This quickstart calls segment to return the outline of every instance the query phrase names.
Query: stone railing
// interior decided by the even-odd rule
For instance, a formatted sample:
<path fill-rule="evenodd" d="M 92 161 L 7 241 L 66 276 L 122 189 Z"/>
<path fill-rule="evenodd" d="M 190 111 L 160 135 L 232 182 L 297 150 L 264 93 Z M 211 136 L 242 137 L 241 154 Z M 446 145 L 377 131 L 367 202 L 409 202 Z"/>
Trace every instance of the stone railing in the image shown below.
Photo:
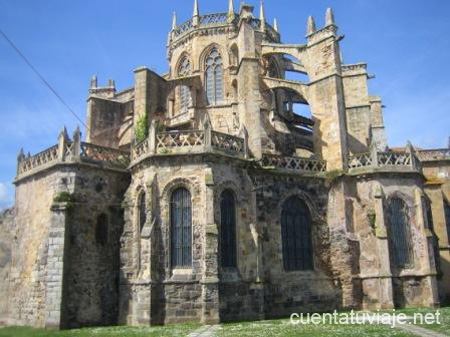
<path fill-rule="evenodd" d="M 423 150 L 419 150 L 418 152 L 418 156 L 420 160 L 424 162 L 429 161 L 450 160 L 450 148 L 446 148 L 448 149 L 441 149 Z"/>
<path fill-rule="evenodd" d="M 200 19 L 200 25 L 209 25 L 216 24 L 227 23 L 228 15 L 228 13 L 213 13 L 215 14 L 210 14 L 201 16 Z"/>
<path fill-rule="evenodd" d="M 244 138 L 242 138 L 223 133 L 212 131 L 211 134 L 211 146 L 215 149 L 229 154 L 234 155 L 244 154 L 245 150 L 245 143 Z"/>
<path fill-rule="evenodd" d="M 369 168 L 367 169 L 378 168 L 385 168 L 394 169 L 396 168 L 417 171 L 421 171 L 421 164 L 419 159 L 412 148 L 406 151 L 400 152 L 380 152 L 373 149 L 371 152 L 351 155 L 348 158 L 348 168 L 350 171 L 355 170 Z"/>
<path fill-rule="evenodd" d="M 129 153 L 125 151 L 120 150 L 101 146 L 92 144 L 91 143 L 81 142 L 80 151 L 80 158 L 90 161 L 106 163 L 113 166 L 119 166 L 126 167 L 129 163 Z"/>
<path fill-rule="evenodd" d="M 199 28 L 220 26 L 224 26 L 230 24 L 230 23 L 228 20 L 228 13 L 215 13 L 211 14 L 203 15 L 199 17 Z M 195 29 L 193 20 L 192 18 L 175 28 L 173 32 L 175 39 Z M 279 41 L 279 34 L 275 30 L 270 24 L 266 23 L 266 31 L 269 37 L 274 41 Z M 254 18 L 251 20 L 251 24 L 254 29 L 260 29 L 261 25 L 260 19 Z M 235 19 L 231 23 L 232 24 L 237 24 L 239 21 L 239 15 L 235 13 Z"/>
<path fill-rule="evenodd" d="M 321 160 L 313 159 L 309 158 L 293 157 L 289 157 L 278 155 L 268 154 L 264 154 L 260 162 L 259 162 L 261 167 L 266 168 L 270 168 L 281 169 L 298 172 L 307 173 L 318 173 L 325 172 L 327 167 L 326 162 Z"/>
<path fill-rule="evenodd" d="M 149 156 L 156 156 L 180 154 L 213 152 L 244 158 L 248 157 L 248 149 L 246 131 L 243 138 L 211 130 L 211 124 L 206 122 L 204 130 L 188 130 L 164 132 L 156 132 L 156 127 L 153 122 L 149 131 L 149 137 L 132 148 L 132 161 L 135 162 Z"/>
<path fill-rule="evenodd" d="M 205 132 L 202 130 L 190 130 L 186 131 L 166 132 L 156 134 L 156 148 L 157 152 L 164 152 L 170 149 L 185 148 L 191 148 L 205 145 Z"/>
<path fill-rule="evenodd" d="M 17 168 L 17 179 L 32 174 L 41 170 L 59 163 L 80 162 L 98 163 L 116 168 L 125 169 L 129 163 L 129 153 L 121 150 L 109 148 L 88 143 L 81 141 L 81 133 L 79 129 L 74 133 L 73 140 L 70 140 L 65 129 L 59 136 L 59 143 L 33 156 L 24 154 L 22 149 L 19 154 Z"/>
<path fill-rule="evenodd" d="M 194 28 L 192 19 L 190 19 L 190 20 L 182 24 L 175 29 L 174 33 L 175 37 L 177 37 L 183 35 L 183 34 L 188 32 Z"/>
<path fill-rule="evenodd" d="M 18 160 L 17 175 L 19 176 L 40 167 L 56 162 L 59 158 L 59 146 L 55 145 L 33 156 L 29 155 L 25 156 L 22 151 L 19 155 Z"/>

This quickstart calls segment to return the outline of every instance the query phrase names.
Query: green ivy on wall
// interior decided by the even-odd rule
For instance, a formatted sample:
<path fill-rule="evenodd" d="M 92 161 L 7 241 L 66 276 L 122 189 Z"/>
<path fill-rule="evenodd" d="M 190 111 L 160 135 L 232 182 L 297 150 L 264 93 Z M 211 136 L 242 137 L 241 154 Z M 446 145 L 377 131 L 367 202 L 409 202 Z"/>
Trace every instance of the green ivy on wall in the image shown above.
<path fill-rule="evenodd" d="M 147 118 L 146 114 L 145 116 L 141 116 L 138 120 L 135 128 L 135 132 L 136 142 L 139 143 L 146 139 L 148 135 Z"/>

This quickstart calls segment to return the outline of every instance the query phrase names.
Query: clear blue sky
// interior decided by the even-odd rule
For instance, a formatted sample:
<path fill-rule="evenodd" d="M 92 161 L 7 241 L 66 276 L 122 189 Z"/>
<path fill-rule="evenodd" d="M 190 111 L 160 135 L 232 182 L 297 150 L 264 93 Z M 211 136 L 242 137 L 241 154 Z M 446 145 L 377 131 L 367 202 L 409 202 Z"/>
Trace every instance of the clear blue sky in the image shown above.
<path fill-rule="evenodd" d="M 376 75 L 376 79 L 370 81 L 370 94 L 382 96 L 386 106 L 385 115 L 389 145 L 394 146 L 404 145 L 408 139 L 419 147 L 445 147 L 450 133 L 450 65 L 450 0 L 265 0 L 268 22 L 277 17 L 283 42 L 304 43 L 307 16 L 314 15 L 318 27 L 323 26 L 325 9 L 333 6 L 340 33 L 346 35 L 341 45 L 345 63 L 368 62 L 370 73 Z M 172 11 L 177 11 L 179 24 L 192 16 L 192 0 L 138 0 L 121 1 L 117 0 L 0 0 L 0 28 L 11 38 L 75 111 L 84 119 L 86 112 L 86 98 L 91 75 L 97 74 L 102 85 L 110 78 L 115 79 L 119 90 L 133 85 L 133 68 L 144 65 L 163 73 L 167 70 L 166 49 L 167 33 L 171 27 Z M 70 133 L 75 129 L 77 122 L 64 107 L 35 76 L 0 36 L 0 208 L 13 203 L 14 191 L 11 184 L 16 172 L 16 156 L 20 148 L 35 153 L 57 143 L 58 132 L 66 124 Z M 228 0 L 200 0 L 200 13 L 226 12 Z M 255 12 L 259 15 L 259 1 L 249 0 L 256 7 Z M 239 8 L 239 1 L 235 0 L 235 8 Z"/>

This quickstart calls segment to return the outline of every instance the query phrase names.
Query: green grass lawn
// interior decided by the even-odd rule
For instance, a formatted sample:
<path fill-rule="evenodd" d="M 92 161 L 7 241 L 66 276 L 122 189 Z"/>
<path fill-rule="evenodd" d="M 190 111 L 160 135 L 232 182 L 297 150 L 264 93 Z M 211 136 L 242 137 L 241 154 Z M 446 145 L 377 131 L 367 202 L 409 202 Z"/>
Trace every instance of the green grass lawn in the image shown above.
<path fill-rule="evenodd" d="M 377 325 L 332 325 L 328 324 L 324 325 L 292 325 L 288 319 L 283 320 L 278 320 L 258 322 L 232 323 L 223 325 L 216 335 L 219 337 L 237 336 L 242 337 L 294 337 L 300 336 L 317 337 L 342 336 L 343 337 L 363 337 L 367 336 L 380 337 L 407 337 L 416 336 L 411 334 L 397 329 L 393 329 L 387 326 Z"/>
<path fill-rule="evenodd" d="M 257 322 L 246 322 L 222 324 L 220 329 L 216 333 L 216 337 L 265 337 L 288 337 L 299 336 L 326 337 L 330 336 L 355 337 L 373 336 L 384 337 L 409 337 L 414 335 L 399 329 L 394 329 L 386 325 L 372 325 L 368 324 L 360 325 L 339 325 L 335 324 L 315 325 L 311 324 L 305 325 L 292 325 L 289 319 L 280 319 Z M 37 329 L 13 327 L 0 329 L 0 337 L 173 337 L 182 337 L 199 328 L 201 324 L 184 324 L 182 325 L 171 325 L 159 327 L 120 327 L 98 328 L 89 328 L 56 332 Z M 427 325 L 423 324 L 419 326 L 450 336 L 450 307 L 439 308 L 441 315 L 441 324 Z M 396 313 L 404 313 L 408 316 L 414 317 L 414 313 L 435 313 L 436 309 L 424 308 L 420 309 L 408 309 L 396 310 Z"/>
<path fill-rule="evenodd" d="M 94 328 L 87 328 L 62 331 L 49 331 L 42 329 L 36 329 L 17 327 L 0 328 L 0 337 L 179 337 L 188 335 L 191 332 L 199 328 L 202 325 L 194 323 L 196 324 L 171 325 L 152 327 L 116 327 Z"/>
<path fill-rule="evenodd" d="M 400 312 L 404 313 L 409 316 L 413 317 L 415 313 L 423 313 L 421 314 L 430 313 L 435 313 L 438 309 L 440 313 L 440 324 L 426 325 L 428 324 L 415 324 L 417 325 L 430 330 L 444 334 L 450 336 L 450 307 L 444 307 L 440 308 L 426 308 L 410 309 L 406 309 L 396 310 L 396 312 Z"/>

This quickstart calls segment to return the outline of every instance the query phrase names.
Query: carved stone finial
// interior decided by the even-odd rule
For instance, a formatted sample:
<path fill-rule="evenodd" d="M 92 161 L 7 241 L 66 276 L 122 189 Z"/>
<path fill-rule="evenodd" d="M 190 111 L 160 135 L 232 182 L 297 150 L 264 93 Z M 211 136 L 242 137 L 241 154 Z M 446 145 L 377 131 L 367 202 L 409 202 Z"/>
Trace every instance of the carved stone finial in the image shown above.
<path fill-rule="evenodd" d="M 260 2 L 260 15 L 261 27 L 260 27 L 263 32 L 265 31 L 266 23 L 266 19 L 264 5 L 264 1 L 262 0 Z"/>
<path fill-rule="evenodd" d="M 309 35 L 315 32 L 316 31 L 316 27 L 314 18 L 311 16 L 309 16 L 307 23 L 307 35 Z"/>
<path fill-rule="evenodd" d="M 410 152 L 414 151 L 414 147 L 409 139 L 408 141 L 407 139 L 407 143 L 406 148 L 408 152 Z"/>
<path fill-rule="evenodd" d="M 198 27 L 200 24 L 200 20 L 199 9 L 198 0 L 195 0 L 194 5 L 194 10 L 192 22 L 194 27 Z"/>
<path fill-rule="evenodd" d="M 279 32 L 278 27 L 277 19 L 275 17 L 274 20 L 273 26 L 274 30 L 278 33 Z"/>
<path fill-rule="evenodd" d="M 93 89 L 94 89 L 98 87 L 98 80 L 96 75 L 94 75 L 91 80 L 90 84 L 90 88 Z"/>
<path fill-rule="evenodd" d="M 325 20 L 326 26 L 332 25 L 336 25 L 335 24 L 334 14 L 332 8 L 327 8 L 326 12 L 326 16 Z"/>
<path fill-rule="evenodd" d="M 22 161 L 25 157 L 24 151 L 23 148 L 21 148 L 18 154 L 17 158 L 18 162 Z"/>
<path fill-rule="evenodd" d="M 198 0 L 194 0 L 194 10 L 193 15 L 194 17 L 198 17 L 199 15 L 199 9 Z"/>
<path fill-rule="evenodd" d="M 174 31 L 177 27 L 177 14 L 174 10 L 173 14 L 173 18 L 172 29 Z"/>
<path fill-rule="evenodd" d="M 79 124 L 73 134 L 73 137 L 74 141 L 77 140 L 81 139 L 81 131 L 79 126 Z"/>
<path fill-rule="evenodd" d="M 233 16 L 234 18 L 234 2 L 233 0 L 229 0 L 228 9 L 228 17 Z"/>
<path fill-rule="evenodd" d="M 62 136 L 65 140 L 69 140 L 69 136 L 65 125 L 61 131 L 60 136 L 61 138 Z"/>

